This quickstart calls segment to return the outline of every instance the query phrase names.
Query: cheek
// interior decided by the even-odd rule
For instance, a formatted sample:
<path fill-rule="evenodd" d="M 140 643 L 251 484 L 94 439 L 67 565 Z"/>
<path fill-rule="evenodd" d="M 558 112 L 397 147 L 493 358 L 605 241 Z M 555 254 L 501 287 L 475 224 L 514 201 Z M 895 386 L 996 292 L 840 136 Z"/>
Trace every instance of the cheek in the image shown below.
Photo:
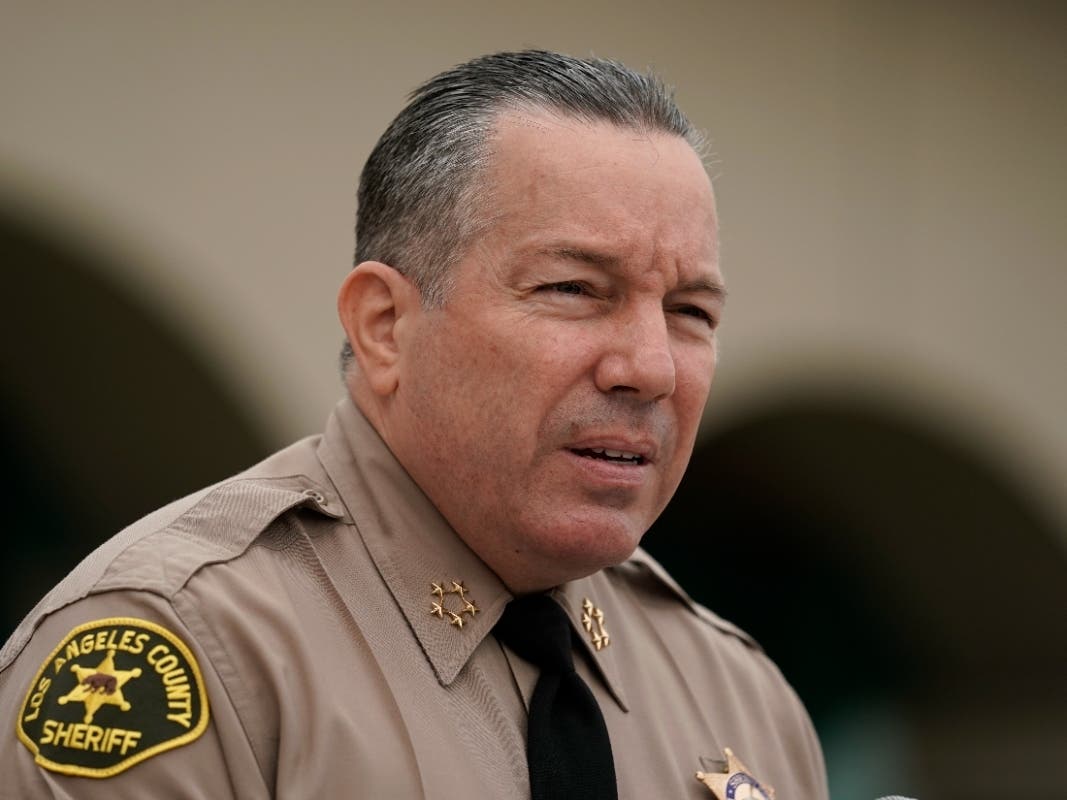
<path fill-rule="evenodd" d="M 714 375 L 717 361 L 717 348 L 704 346 L 693 351 L 676 354 L 676 397 L 679 404 L 687 409 L 696 405 L 702 412 L 704 403 L 708 396 Z"/>
<path fill-rule="evenodd" d="M 677 449 L 677 471 L 684 471 L 692 451 L 709 394 L 715 368 L 715 357 L 704 352 L 697 354 L 693 358 L 678 363 L 674 401 L 674 410 L 678 430 Z"/>
<path fill-rule="evenodd" d="M 517 441 L 521 424 L 530 417 L 530 360 L 511 343 L 498 336 L 441 328 L 430 332 L 422 341 L 419 356 L 413 360 L 409 377 L 412 388 L 413 406 L 422 422 L 434 427 L 427 435 L 443 441 L 445 447 L 477 457 L 482 462 L 503 460 L 508 448 L 505 443 Z"/>
<path fill-rule="evenodd" d="M 510 328 L 505 335 L 472 343 L 477 361 L 476 373 L 484 376 L 512 400 L 516 408 L 524 409 L 526 414 L 535 413 L 536 406 L 552 406 L 578 379 L 585 352 L 590 348 L 579 332 L 558 330 L 558 326 L 518 325 Z"/>

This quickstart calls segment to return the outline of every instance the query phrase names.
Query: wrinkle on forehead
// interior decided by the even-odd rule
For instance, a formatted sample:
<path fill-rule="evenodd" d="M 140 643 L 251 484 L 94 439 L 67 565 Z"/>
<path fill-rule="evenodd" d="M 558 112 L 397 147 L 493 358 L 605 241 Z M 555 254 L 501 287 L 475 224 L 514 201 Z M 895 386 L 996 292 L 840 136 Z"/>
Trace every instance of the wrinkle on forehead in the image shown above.
<path fill-rule="evenodd" d="M 692 269 L 717 271 L 718 251 L 717 222 L 713 190 L 700 157 L 684 139 L 670 134 L 650 133 L 614 125 L 610 122 L 592 123 L 547 112 L 525 113 L 520 110 L 502 113 L 494 125 L 479 201 L 481 234 L 471 241 L 467 256 L 491 263 L 504 256 L 514 257 L 533 248 L 564 245 L 606 253 L 619 259 L 655 263 L 674 262 L 679 281 L 692 276 Z"/>

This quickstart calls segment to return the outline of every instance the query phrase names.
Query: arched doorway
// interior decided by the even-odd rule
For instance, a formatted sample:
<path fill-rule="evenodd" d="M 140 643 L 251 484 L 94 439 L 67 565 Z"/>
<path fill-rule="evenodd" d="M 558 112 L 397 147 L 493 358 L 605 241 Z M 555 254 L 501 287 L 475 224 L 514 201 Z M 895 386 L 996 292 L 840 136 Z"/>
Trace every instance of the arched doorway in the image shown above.
<path fill-rule="evenodd" d="M 873 797 L 890 793 L 973 800 L 1002 796 L 1007 785 L 991 765 L 1011 771 L 1011 794 L 1053 798 L 1067 782 L 1062 752 L 1067 743 L 1067 624 L 1067 557 L 1052 525 L 1008 477 L 967 446 L 897 413 L 844 400 L 828 392 L 823 399 L 784 400 L 766 407 L 700 445 L 678 494 L 645 540 L 645 546 L 664 563 L 695 598 L 752 633 L 782 669 L 810 709 L 826 749 L 834 797 Z"/>
<path fill-rule="evenodd" d="M 138 300 L 106 279 L 105 257 L 84 244 L 0 215 L 0 250 L 5 300 L 0 348 L 0 491 L 5 511 L 5 580 L 0 583 L 0 639 L 5 639 L 39 598 L 100 542 L 150 510 L 249 465 L 266 453 L 265 439 L 225 390 L 207 363 Z"/>

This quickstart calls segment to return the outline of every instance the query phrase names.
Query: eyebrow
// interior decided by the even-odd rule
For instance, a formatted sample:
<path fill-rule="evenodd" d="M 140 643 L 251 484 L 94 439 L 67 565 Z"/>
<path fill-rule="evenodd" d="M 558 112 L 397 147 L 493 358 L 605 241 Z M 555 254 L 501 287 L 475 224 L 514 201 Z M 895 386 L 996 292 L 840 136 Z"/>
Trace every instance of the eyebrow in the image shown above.
<path fill-rule="evenodd" d="M 728 294 L 726 287 L 719 282 L 709 278 L 699 278 L 692 281 L 688 281 L 678 286 L 675 291 L 684 293 L 693 292 L 709 294 L 718 298 L 721 302 L 725 302 Z"/>
<path fill-rule="evenodd" d="M 547 247 L 540 250 L 539 254 L 588 263 L 592 265 L 610 268 L 618 265 L 618 259 L 614 256 L 573 246 L 561 246 L 559 247 Z"/>
<path fill-rule="evenodd" d="M 538 251 L 538 255 L 543 255 L 582 262 L 595 266 L 607 269 L 617 268 L 619 261 L 617 257 L 599 252 L 571 246 L 560 246 L 558 247 L 547 247 Z M 724 303 L 727 296 L 726 287 L 720 282 L 708 277 L 701 277 L 681 284 L 675 288 L 675 292 L 687 293 L 691 292 L 707 294 L 714 296 Z"/>

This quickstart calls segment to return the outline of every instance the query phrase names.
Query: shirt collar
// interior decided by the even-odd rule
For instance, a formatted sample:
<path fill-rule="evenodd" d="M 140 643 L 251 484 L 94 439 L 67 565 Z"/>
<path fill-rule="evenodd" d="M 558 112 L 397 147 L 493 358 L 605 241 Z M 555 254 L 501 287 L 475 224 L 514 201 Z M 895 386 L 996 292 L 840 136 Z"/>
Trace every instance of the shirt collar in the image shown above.
<path fill-rule="evenodd" d="M 513 596 L 500 579 L 461 539 L 393 455 L 379 434 L 348 397 L 339 402 L 328 422 L 317 454 L 345 505 L 376 566 L 443 686 L 451 684 L 483 639 L 488 636 Z M 565 609 L 590 659 L 622 709 L 627 706 L 612 646 L 596 650 L 582 620 L 584 600 L 596 603 L 614 595 L 603 572 L 556 588 L 552 594 Z"/>
<path fill-rule="evenodd" d="M 621 640 L 612 634 L 613 620 L 621 621 L 623 613 L 617 591 L 609 577 L 610 571 L 602 571 L 590 576 L 564 584 L 553 590 L 552 595 L 566 611 L 589 662 L 594 668 L 622 710 L 628 711 L 628 701 L 624 691 L 618 659 L 628 646 L 624 636 Z"/>
<path fill-rule="evenodd" d="M 353 520 L 374 563 L 442 684 L 450 685 L 482 640 L 489 634 L 512 596 L 492 570 L 460 539 L 398 461 L 362 413 L 346 398 L 338 404 L 328 422 L 318 455 Z"/>

